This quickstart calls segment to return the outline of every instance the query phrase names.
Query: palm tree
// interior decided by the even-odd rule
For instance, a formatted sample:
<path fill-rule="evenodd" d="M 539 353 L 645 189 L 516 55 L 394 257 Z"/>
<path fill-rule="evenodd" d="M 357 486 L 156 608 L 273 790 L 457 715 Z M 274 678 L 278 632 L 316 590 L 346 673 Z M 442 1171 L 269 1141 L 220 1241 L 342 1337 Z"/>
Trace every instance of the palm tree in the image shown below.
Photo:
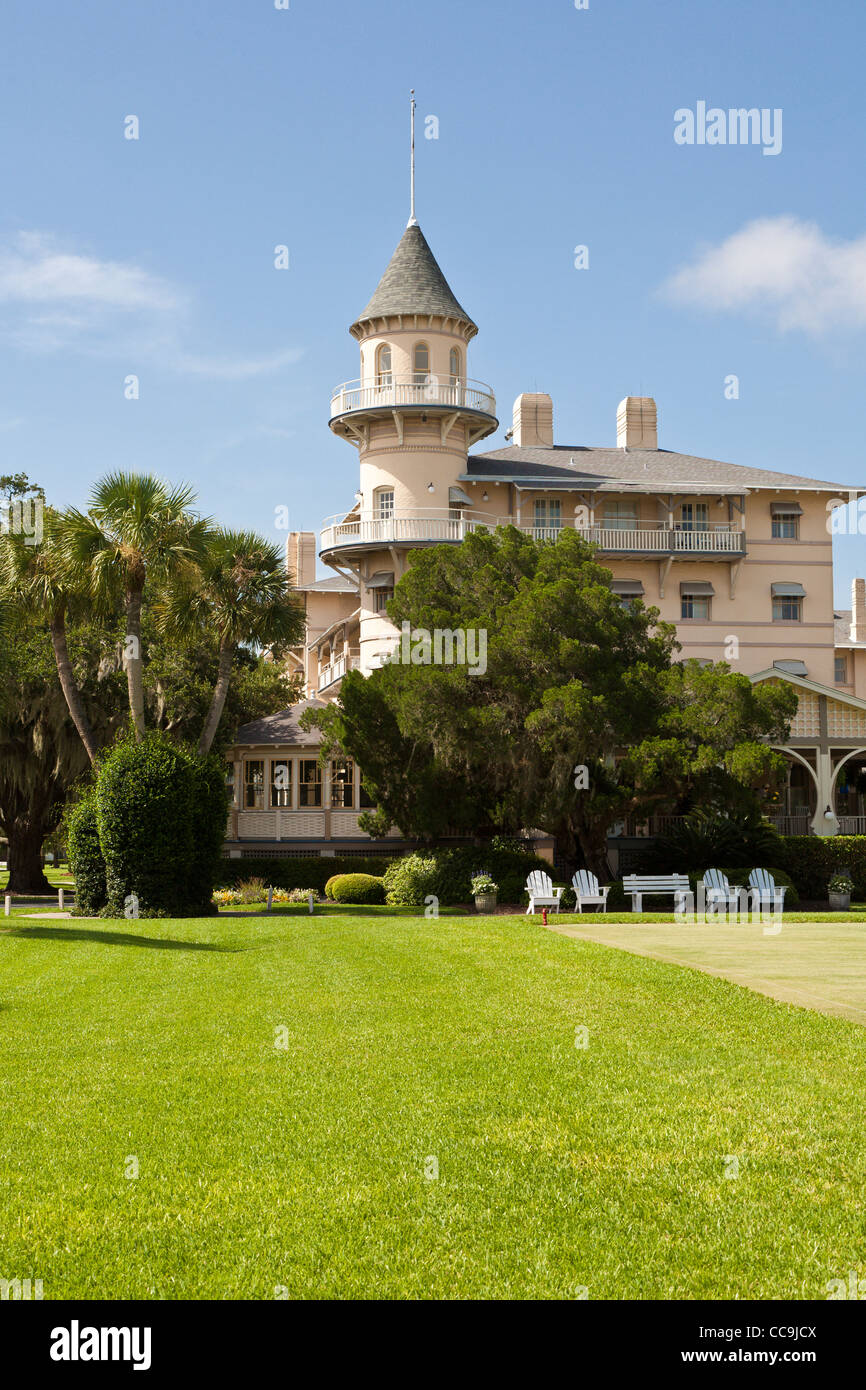
<path fill-rule="evenodd" d="M 251 532 L 220 529 L 212 533 L 201 565 L 199 580 L 171 591 L 162 607 L 163 627 L 191 636 L 209 634 L 218 636 L 219 652 L 217 678 L 209 710 L 199 739 L 198 752 L 205 756 L 211 749 L 224 707 L 236 654 L 240 645 L 281 650 L 302 640 L 304 629 L 304 611 L 287 573 L 280 547 Z"/>
<path fill-rule="evenodd" d="M 43 616 L 48 628 L 61 687 L 70 715 L 92 764 L 98 746 L 86 712 L 68 653 L 66 627 L 70 607 L 80 607 L 82 595 L 76 585 L 61 545 L 62 531 L 60 518 L 54 509 L 44 509 L 42 540 L 37 544 L 29 544 L 23 535 L 13 533 L 0 537 L 0 591 L 7 606 L 24 609 Z"/>
<path fill-rule="evenodd" d="M 63 516 L 64 550 L 74 574 L 80 576 L 97 602 L 105 602 L 120 590 L 126 621 L 124 657 L 131 714 L 137 741 L 144 737 L 144 699 L 141 618 L 143 596 L 148 578 L 166 586 L 190 581 L 205 556 L 212 524 L 189 510 L 196 497 L 187 485 L 172 487 L 152 475 L 116 472 L 99 481 L 91 497 L 87 514 L 71 508 Z"/>

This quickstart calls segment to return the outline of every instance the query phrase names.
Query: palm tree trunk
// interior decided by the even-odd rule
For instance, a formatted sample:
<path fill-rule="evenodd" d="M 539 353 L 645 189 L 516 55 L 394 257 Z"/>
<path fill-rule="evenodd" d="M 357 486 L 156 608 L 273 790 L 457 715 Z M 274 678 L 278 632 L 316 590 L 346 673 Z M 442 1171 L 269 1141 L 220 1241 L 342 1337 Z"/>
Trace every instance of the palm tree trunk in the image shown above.
<path fill-rule="evenodd" d="M 143 666 L 141 644 L 141 622 L 142 590 L 140 586 L 127 591 L 126 604 L 126 625 L 127 629 L 124 656 L 127 674 L 129 702 L 135 733 L 136 742 L 141 742 L 145 732 L 143 679 Z"/>
<path fill-rule="evenodd" d="M 210 751 L 221 717 L 227 696 L 235 650 L 234 643 L 227 646 L 221 646 L 219 658 L 217 679 L 211 703 L 197 749 L 199 755 L 204 756 Z"/>
<path fill-rule="evenodd" d="M 91 763 L 93 763 L 97 750 L 93 733 L 83 706 L 80 692 L 77 686 L 68 653 L 66 636 L 65 619 L 62 611 L 58 611 L 52 617 L 49 627 L 52 645 L 61 686 L 70 714 L 86 750 Z"/>

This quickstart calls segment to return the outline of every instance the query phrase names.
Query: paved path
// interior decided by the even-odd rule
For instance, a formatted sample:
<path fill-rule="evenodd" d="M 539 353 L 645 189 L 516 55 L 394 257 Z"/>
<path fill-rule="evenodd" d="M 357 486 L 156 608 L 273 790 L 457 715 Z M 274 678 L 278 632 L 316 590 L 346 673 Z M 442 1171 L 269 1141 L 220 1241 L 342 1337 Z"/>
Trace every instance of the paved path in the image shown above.
<path fill-rule="evenodd" d="M 761 926 L 682 925 L 673 923 L 592 925 L 590 918 L 583 924 L 559 926 L 550 921 L 549 929 L 568 937 L 592 941 L 679 966 L 697 969 L 782 1001 L 811 1008 L 866 1025 L 866 923 L 855 922 L 826 924 L 814 922 L 784 923 L 778 935 L 765 935 Z"/>

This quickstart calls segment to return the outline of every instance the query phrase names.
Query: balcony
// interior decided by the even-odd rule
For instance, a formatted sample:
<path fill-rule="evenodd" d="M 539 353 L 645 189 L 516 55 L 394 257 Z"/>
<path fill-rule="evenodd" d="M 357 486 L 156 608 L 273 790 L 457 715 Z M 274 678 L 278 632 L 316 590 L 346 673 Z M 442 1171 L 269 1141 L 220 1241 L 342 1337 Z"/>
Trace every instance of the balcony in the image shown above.
<path fill-rule="evenodd" d="M 318 676 L 318 693 L 320 694 L 334 685 L 342 679 L 349 670 L 356 669 L 360 663 L 360 657 L 356 654 L 343 654 L 324 667 L 320 668 Z"/>
<path fill-rule="evenodd" d="M 495 396 L 489 386 L 481 382 L 451 378 L 440 379 L 430 376 L 420 381 L 413 375 L 404 377 L 390 374 L 377 379 L 358 380 L 344 383 L 336 389 L 330 400 L 330 425 L 350 414 L 360 414 L 412 407 L 423 410 L 434 409 L 466 411 L 496 420 Z"/>
<path fill-rule="evenodd" d="M 357 517 L 346 517 L 344 513 L 327 519 L 321 531 L 320 554 L 331 553 L 342 549 L 365 548 L 394 544 L 415 545 L 458 542 L 475 530 L 493 530 L 498 525 L 513 524 L 534 539 L 556 541 L 564 527 L 529 525 L 508 516 L 496 517 L 485 514 L 426 509 Z M 746 549 L 745 532 L 724 525 L 703 531 L 665 528 L 643 524 L 632 529 L 592 526 L 575 528 L 580 536 L 607 554 L 653 558 L 674 557 L 735 559 L 744 556 Z"/>

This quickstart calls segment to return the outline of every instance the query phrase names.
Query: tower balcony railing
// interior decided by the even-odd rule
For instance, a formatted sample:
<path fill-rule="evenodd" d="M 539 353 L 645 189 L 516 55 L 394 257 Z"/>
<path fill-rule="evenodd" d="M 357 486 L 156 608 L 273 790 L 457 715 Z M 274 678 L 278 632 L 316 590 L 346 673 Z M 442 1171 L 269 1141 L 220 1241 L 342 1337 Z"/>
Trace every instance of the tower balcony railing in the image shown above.
<path fill-rule="evenodd" d="M 487 384 L 472 380 L 446 376 L 412 374 L 405 376 L 390 374 L 342 383 L 332 394 L 330 406 L 331 420 L 350 413 L 407 406 L 426 407 L 438 407 L 472 411 L 495 417 L 496 405 L 494 393 Z"/>
<path fill-rule="evenodd" d="M 614 555 L 736 558 L 746 553 L 745 532 L 732 526 L 716 526 L 709 530 L 684 530 L 645 523 L 632 528 L 599 525 L 575 526 L 570 521 L 561 526 L 532 524 L 509 516 L 497 516 L 465 510 L 421 509 L 348 515 L 343 513 L 325 520 L 320 535 L 320 553 L 361 546 L 458 542 L 474 531 L 492 530 L 501 525 L 513 525 L 536 540 L 556 541 L 565 528 L 577 530 L 580 536 L 603 552 Z"/>

